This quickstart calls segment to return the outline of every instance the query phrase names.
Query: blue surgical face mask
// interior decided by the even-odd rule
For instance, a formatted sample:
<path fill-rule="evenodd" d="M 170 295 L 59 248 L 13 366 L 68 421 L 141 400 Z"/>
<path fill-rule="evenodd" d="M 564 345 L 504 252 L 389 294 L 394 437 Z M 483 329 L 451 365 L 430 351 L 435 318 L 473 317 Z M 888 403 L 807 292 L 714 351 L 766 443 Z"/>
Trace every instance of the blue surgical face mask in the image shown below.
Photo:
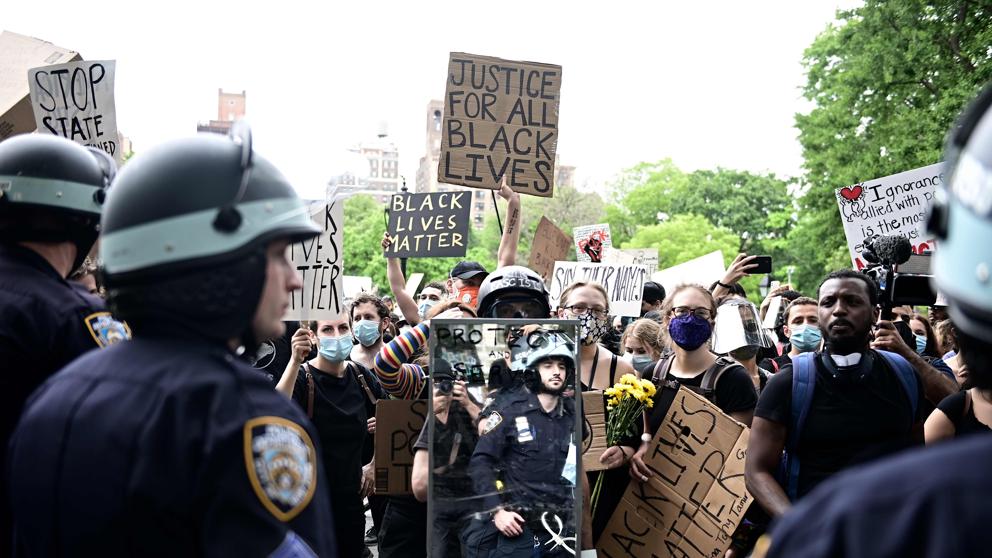
<path fill-rule="evenodd" d="M 367 347 L 376 343 L 380 337 L 381 334 L 379 330 L 380 322 L 369 320 L 361 320 L 356 322 L 353 328 L 354 335 L 361 344 Z"/>
<path fill-rule="evenodd" d="M 638 372 L 643 374 L 648 367 L 654 362 L 650 355 L 643 354 L 641 355 L 636 355 L 632 356 L 631 360 L 631 364 L 634 369 Z"/>
<path fill-rule="evenodd" d="M 347 359 L 352 349 L 353 345 L 352 336 L 349 334 L 338 337 L 319 337 L 319 354 L 331 362 L 341 362 Z"/>
<path fill-rule="evenodd" d="M 425 318 L 430 309 L 434 307 L 439 301 L 425 300 L 418 305 L 418 313 L 421 318 Z"/>
<path fill-rule="evenodd" d="M 926 349 L 927 341 L 927 337 L 922 335 L 918 335 L 914 334 L 915 339 L 916 343 L 916 352 L 922 355 Z"/>
<path fill-rule="evenodd" d="M 790 342 L 798 351 L 803 352 L 815 351 L 819 346 L 822 338 L 822 334 L 818 326 L 805 325 L 790 327 Z"/>

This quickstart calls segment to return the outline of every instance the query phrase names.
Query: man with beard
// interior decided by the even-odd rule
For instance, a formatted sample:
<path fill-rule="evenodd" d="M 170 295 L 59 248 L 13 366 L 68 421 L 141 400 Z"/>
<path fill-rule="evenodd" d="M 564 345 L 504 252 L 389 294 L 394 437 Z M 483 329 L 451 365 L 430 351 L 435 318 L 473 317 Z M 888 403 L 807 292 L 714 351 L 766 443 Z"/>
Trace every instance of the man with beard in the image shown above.
<path fill-rule="evenodd" d="M 576 450 L 574 442 L 575 413 L 572 400 L 561 396 L 564 390 L 574 383 L 574 350 L 562 335 L 548 334 L 546 346 L 534 349 L 527 358 L 526 380 L 528 389 L 517 392 L 497 411 L 489 415 L 469 465 L 469 472 L 482 508 L 493 517 L 484 528 L 497 533 L 495 556 L 568 556 L 570 551 L 551 538 L 543 524 L 554 526 L 569 526 L 576 480 Z M 575 545 L 574 532 L 561 535 L 574 552 Z M 497 471 L 502 471 L 502 492 L 498 491 Z"/>
<path fill-rule="evenodd" d="M 913 452 L 831 479 L 783 518 L 773 531 L 767 557 L 794 556 L 817 558 L 830 556 L 865 557 L 921 557 L 936 558 L 987 555 L 988 502 L 992 494 L 992 479 L 987 470 L 992 458 L 992 437 L 982 434 Z M 958 330 L 961 356 L 969 369 L 974 388 L 992 390 L 992 294 L 987 272 L 992 253 L 987 243 L 976 243 L 976 239 L 988 238 L 992 227 L 992 118 L 992 87 L 988 87 L 952 130 L 946 159 L 951 178 L 940 187 L 928 223 L 929 232 L 941 245 L 934 258 L 934 284 L 948 297 L 948 311 Z"/>
<path fill-rule="evenodd" d="M 757 404 L 751 430 L 745 474 L 748 489 L 772 517 L 778 517 L 817 485 L 836 473 L 855 464 L 893 453 L 910 445 L 914 426 L 927 416 L 921 410 L 925 384 L 907 361 L 897 354 L 871 349 L 873 324 L 876 320 L 878 296 L 875 284 L 869 277 L 851 270 L 841 270 L 830 274 L 819 286 L 818 319 L 826 343 L 823 352 L 801 354 L 770 379 Z M 788 459 L 784 475 L 778 475 L 784 449 Z M 878 323 L 879 332 L 895 331 L 891 323 Z"/>

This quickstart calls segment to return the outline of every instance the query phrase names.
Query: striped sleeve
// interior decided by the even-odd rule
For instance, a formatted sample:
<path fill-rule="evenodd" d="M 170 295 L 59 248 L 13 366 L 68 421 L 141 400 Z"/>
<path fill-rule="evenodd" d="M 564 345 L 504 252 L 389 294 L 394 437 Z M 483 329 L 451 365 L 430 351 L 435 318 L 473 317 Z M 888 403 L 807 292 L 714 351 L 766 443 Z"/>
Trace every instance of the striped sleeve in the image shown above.
<path fill-rule="evenodd" d="M 419 324 L 413 328 L 395 339 L 385 346 L 374 358 L 374 372 L 379 379 L 382 387 L 389 395 L 399 399 L 413 399 L 418 396 L 427 380 L 425 371 L 421 366 L 407 363 L 412 355 L 427 343 L 429 335 L 429 325 Z"/>

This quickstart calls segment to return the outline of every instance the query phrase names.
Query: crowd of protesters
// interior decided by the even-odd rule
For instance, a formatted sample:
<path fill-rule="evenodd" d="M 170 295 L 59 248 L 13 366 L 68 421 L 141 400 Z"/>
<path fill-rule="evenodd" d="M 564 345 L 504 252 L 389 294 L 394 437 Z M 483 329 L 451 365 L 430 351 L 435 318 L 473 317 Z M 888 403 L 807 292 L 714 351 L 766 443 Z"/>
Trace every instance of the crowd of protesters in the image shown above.
<path fill-rule="evenodd" d="M 781 284 L 755 305 L 739 282 L 756 268 L 755 257 L 741 253 L 714 284 L 643 285 L 640 316 L 613 316 L 610 293 L 597 282 L 578 281 L 564 288 L 554 308 L 540 275 L 515 263 L 520 233 L 520 198 L 504 184 L 499 193 L 509 207 L 495 270 L 464 260 L 411 296 L 398 259 L 387 258 L 388 293 L 360 293 L 329 319 L 283 323 L 289 294 L 302 285 L 286 258 L 286 246 L 318 234 L 299 199 L 277 169 L 253 152 L 246 132 L 176 141 L 138 156 L 117 174 L 112 161 L 93 150 L 47 135 L 18 136 L 0 143 L 0 230 L 0 363 L 5 467 L 0 544 L 17 556 L 104 555 L 345 556 L 415 557 L 564 556 L 595 547 L 628 484 L 647 482 L 654 474 L 645 457 L 679 389 L 693 390 L 750 430 L 744 480 L 755 501 L 726 556 L 960 556 L 983 554 L 979 517 L 992 486 L 982 468 L 992 454 L 991 303 L 988 248 L 968 244 L 976 232 L 992 232 L 988 200 L 992 199 L 992 93 L 986 92 L 952 135 L 948 161 L 957 174 L 929 224 L 939 241 L 934 282 L 947 298 L 928 306 L 886 305 L 884 286 L 857 270 L 835 270 L 806 293 Z M 575 391 L 605 391 L 626 375 L 651 380 L 657 388 L 652 405 L 631 435 L 595 456 L 606 469 L 596 513 L 589 513 L 590 476 L 578 474 L 574 447 L 591 433 L 575 431 Z M 481 391 L 429 348 L 435 322 L 472 319 L 574 320 L 576 335 L 564 341 L 543 322 L 507 330 L 505 357 L 490 363 Z M 415 443 L 408 495 L 376 495 L 376 404 L 388 400 L 427 400 L 432 411 L 423 428 L 408 434 Z M 541 340 L 523 355 L 509 349 L 524 336 Z M 88 253 L 102 234 L 100 273 Z M 582 516 L 570 513 L 579 497 Z"/>

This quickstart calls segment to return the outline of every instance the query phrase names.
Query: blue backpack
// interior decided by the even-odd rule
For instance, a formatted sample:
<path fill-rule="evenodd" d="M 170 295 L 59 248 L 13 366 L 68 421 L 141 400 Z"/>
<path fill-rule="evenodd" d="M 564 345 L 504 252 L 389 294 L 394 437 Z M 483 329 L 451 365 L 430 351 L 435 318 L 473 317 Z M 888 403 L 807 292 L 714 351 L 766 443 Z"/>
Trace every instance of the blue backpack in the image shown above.
<path fill-rule="evenodd" d="M 793 369 L 792 385 L 791 418 L 789 431 L 780 469 L 780 481 L 791 501 L 796 501 L 798 497 L 798 484 L 800 465 L 798 454 L 799 441 L 811 404 L 815 387 L 816 371 L 815 360 L 817 353 L 809 352 L 795 356 L 792 361 Z M 882 356 L 888 367 L 895 372 L 909 399 L 911 410 L 910 424 L 914 424 L 918 406 L 918 385 L 915 371 L 908 361 L 896 354 L 888 351 L 877 350 L 876 353 Z"/>

